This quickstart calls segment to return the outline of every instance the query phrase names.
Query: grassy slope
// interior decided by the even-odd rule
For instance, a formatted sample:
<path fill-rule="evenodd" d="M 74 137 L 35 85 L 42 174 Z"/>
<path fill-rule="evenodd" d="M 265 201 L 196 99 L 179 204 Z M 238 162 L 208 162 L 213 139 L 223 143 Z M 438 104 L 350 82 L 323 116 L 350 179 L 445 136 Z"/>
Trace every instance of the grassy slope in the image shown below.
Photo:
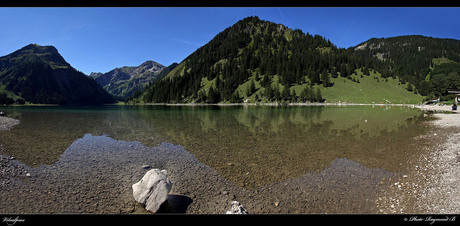
<path fill-rule="evenodd" d="M 368 103 L 366 104 L 379 103 L 406 104 L 416 104 L 422 102 L 423 96 L 407 91 L 408 83 L 404 84 L 400 84 L 398 79 L 389 78 L 385 79 L 381 78 L 380 74 L 371 71 L 370 76 L 363 75 L 361 79 L 362 71 L 357 69 L 356 74 L 351 75 L 356 79 L 359 79 L 360 83 L 353 82 L 345 78 L 340 77 L 333 79 L 334 85 L 333 87 L 326 88 L 322 88 L 322 95 L 326 100 L 328 102 L 336 102 L 361 103 Z"/>
<path fill-rule="evenodd" d="M 314 89 L 320 87 L 322 96 L 326 101 L 328 103 L 336 103 L 341 102 L 352 103 L 377 104 L 381 103 L 402 104 L 416 104 L 422 102 L 423 97 L 412 92 L 407 91 L 407 84 L 400 84 L 399 80 L 391 78 L 385 79 L 381 77 L 380 73 L 376 73 L 371 71 L 369 76 L 363 75 L 359 68 L 351 77 L 359 80 L 359 83 L 340 77 L 330 79 L 335 84 L 331 87 L 326 88 L 321 86 L 314 86 Z M 253 76 L 237 88 L 240 96 L 244 100 L 249 99 L 248 103 L 254 103 L 256 94 L 258 95 L 262 102 L 268 102 L 263 96 L 264 87 L 263 89 L 258 81 L 255 82 L 255 86 L 257 91 L 248 97 L 246 93 L 251 81 L 255 77 Z M 205 77 L 202 81 L 202 87 L 200 91 L 207 92 L 211 84 L 215 87 L 215 79 L 209 82 Z M 301 85 L 291 86 L 290 91 L 295 90 L 297 96 L 299 96 L 301 92 L 308 84 Z M 273 87 L 278 81 L 278 77 L 276 74 L 272 81 Z M 284 86 L 278 84 L 280 91 L 284 90 Z"/>

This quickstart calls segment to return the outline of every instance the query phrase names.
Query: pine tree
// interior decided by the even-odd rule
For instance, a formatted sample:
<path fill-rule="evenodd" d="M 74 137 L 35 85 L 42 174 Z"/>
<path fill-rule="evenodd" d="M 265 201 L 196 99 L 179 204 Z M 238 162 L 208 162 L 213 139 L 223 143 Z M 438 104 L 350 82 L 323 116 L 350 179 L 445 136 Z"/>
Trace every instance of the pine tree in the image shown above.
<path fill-rule="evenodd" d="M 275 100 L 279 100 L 281 99 L 281 95 L 278 83 L 276 83 L 274 88 L 273 91 L 273 95 Z"/>
<path fill-rule="evenodd" d="M 264 93 L 264 96 L 269 100 L 267 101 L 271 101 L 273 97 L 273 90 L 271 86 L 267 86 L 265 89 L 263 95 Z"/>
<path fill-rule="evenodd" d="M 308 90 L 310 90 L 308 86 L 307 86 L 301 91 L 300 96 L 300 100 L 301 102 L 305 102 L 309 100 L 309 95 L 310 91 Z"/>
<path fill-rule="evenodd" d="M 321 91 L 319 87 L 318 88 L 317 86 L 316 91 L 314 95 L 314 99 L 316 99 L 313 101 L 319 102 L 323 102 L 323 97 L 322 99 Z"/>
<path fill-rule="evenodd" d="M 328 75 L 327 71 L 323 71 L 321 74 L 321 80 L 322 84 L 324 87 L 328 87 L 332 86 L 331 83 L 329 73 Z"/>
<path fill-rule="evenodd" d="M 208 100 L 207 103 L 218 103 L 220 100 L 220 94 L 216 91 L 214 89 L 211 85 L 208 91 L 207 100 Z"/>
<path fill-rule="evenodd" d="M 251 96 L 256 90 L 255 84 L 254 80 L 251 80 L 251 82 L 249 86 L 249 91 Z"/>
<path fill-rule="evenodd" d="M 232 94 L 231 102 L 234 103 L 238 103 L 242 102 L 242 100 L 239 94 L 238 90 L 237 90 L 233 93 L 235 94 Z"/>
<path fill-rule="evenodd" d="M 281 94 L 281 98 L 286 101 L 290 100 L 291 99 L 289 87 L 285 86 Z"/>

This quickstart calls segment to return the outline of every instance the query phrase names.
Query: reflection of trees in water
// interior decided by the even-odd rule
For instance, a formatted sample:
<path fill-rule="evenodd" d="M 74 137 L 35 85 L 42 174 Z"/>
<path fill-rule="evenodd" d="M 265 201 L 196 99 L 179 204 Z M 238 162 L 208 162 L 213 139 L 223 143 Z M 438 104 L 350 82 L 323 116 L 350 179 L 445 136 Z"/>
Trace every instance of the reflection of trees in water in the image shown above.
<path fill-rule="evenodd" d="M 411 149 L 411 139 L 426 130 L 419 123 L 424 119 L 418 111 L 398 108 L 383 109 L 367 107 L 286 107 L 251 106 L 247 107 L 192 106 L 111 106 L 98 109 L 60 111 L 56 110 L 17 111 L 17 116 L 22 123 L 10 131 L 1 132 L 0 142 L 5 148 L 5 154 L 14 156 L 30 166 L 55 163 L 65 150 L 75 141 L 87 133 L 95 135 L 107 135 L 117 140 L 138 141 L 147 146 L 155 146 L 162 142 L 168 142 L 181 145 L 196 156 L 198 160 L 212 167 L 222 174 L 236 182 L 249 187 L 298 176 L 313 171 L 321 171 L 337 158 L 346 158 L 360 163 L 370 168 L 380 168 L 396 172 L 407 157 L 407 153 L 418 151 Z"/>
<path fill-rule="evenodd" d="M 190 112 L 184 111 L 169 117 L 173 117 L 179 125 L 163 123 L 171 120 L 156 118 L 156 125 L 170 137 L 191 152 L 202 162 L 212 167 L 233 180 L 248 186 L 260 185 L 269 182 L 282 180 L 313 171 L 319 171 L 327 167 L 335 158 L 347 158 L 361 163 L 372 168 L 382 168 L 392 171 L 398 170 L 399 164 L 406 156 L 410 139 L 424 131 L 419 125 L 421 118 L 419 112 L 413 110 L 397 109 L 388 109 L 382 114 L 380 109 L 365 108 L 341 109 L 322 107 L 277 108 L 265 107 L 243 108 L 237 109 L 224 107 L 220 110 L 207 111 L 202 109 Z M 369 119 L 366 123 L 364 118 Z"/>

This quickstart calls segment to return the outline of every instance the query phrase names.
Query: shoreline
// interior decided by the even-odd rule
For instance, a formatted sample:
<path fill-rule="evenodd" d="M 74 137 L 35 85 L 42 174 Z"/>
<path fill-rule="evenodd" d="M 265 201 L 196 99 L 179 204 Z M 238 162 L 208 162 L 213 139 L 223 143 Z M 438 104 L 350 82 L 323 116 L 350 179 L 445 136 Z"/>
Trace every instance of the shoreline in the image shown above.
<path fill-rule="evenodd" d="M 450 105 L 445 106 L 424 106 L 418 107 L 423 110 L 435 112 L 433 115 L 435 120 L 427 122 L 429 133 L 414 138 L 414 143 L 422 141 L 425 145 L 419 155 L 410 161 L 407 166 L 407 173 L 397 180 L 391 183 L 388 191 L 381 196 L 376 202 L 380 209 L 380 213 L 391 214 L 458 214 L 460 210 L 460 178 L 458 178 L 460 171 L 460 115 L 454 113 L 448 114 L 452 111 Z"/>
<path fill-rule="evenodd" d="M 378 104 L 356 103 L 346 103 L 348 102 L 340 103 L 320 103 L 316 102 L 298 103 L 289 103 L 273 102 L 268 103 L 145 103 L 123 104 L 113 104 L 118 105 L 124 106 L 122 105 L 133 106 L 391 106 L 412 107 L 416 107 L 420 105 L 414 104 Z"/>
<path fill-rule="evenodd" d="M 423 175 L 427 178 L 427 186 L 422 189 L 416 202 L 416 206 L 424 208 L 428 213 L 445 214 L 458 214 L 460 211 L 460 182 L 458 176 L 460 172 L 460 141 L 460 115 L 454 114 L 435 114 L 437 119 L 429 123 L 436 127 L 435 131 L 439 131 L 440 134 L 444 133 L 444 141 L 440 143 L 437 147 L 425 156 L 422 157 L 422 161 L 428 161 L 424 169 L 418 170 L 420 175 L 424 171 L 428 171 L 427 175 Z M 451 110 L 451 106 L 439 106 L 438 111 L 443 111 L 443 107 L 447 107 Z"/>
<path fill-rule="evenodd" d="M 436 113 L 437 112 L 450 112 L 455 113 L 458 111 L 456 110 L 452 110 L 452 106 L 450 105 L 417 105 L 415 106 L 423 111 L 431 111 Z"/>
<path fill-rule="evenodd" d="M 131 103 L 117 102 L 119 103 L 107 104 L 103 104 L 99 106 L 392 106 L 413 107 L 417 107 L 423 109 L 426 105 L 422 105 L 419 103 L 396 104 L 382 103 L 360 103 L 338 102 L 297 102 L 293 103 L 281 102 L 268 102 L 246 103 L 184 103 Z M 17 105 L 13 104 L 8 106 L 19 107 L 48 107 L 73 106 L 71 105 L 43 104 L 35 104 Z M 81 105 L 82 107 L 87 106 L 85 105 Z"/>

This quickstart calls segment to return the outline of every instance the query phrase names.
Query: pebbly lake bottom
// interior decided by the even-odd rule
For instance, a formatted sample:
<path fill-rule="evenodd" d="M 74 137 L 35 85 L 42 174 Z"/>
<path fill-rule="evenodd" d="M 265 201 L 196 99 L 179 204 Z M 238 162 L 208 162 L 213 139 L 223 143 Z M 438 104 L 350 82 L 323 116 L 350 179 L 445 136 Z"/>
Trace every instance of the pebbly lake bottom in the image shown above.
<path fill-rule="evenodd" d="M 335 159 L 327 169 L 317 173 L 310 173 L 284 181 L 270 184 L 253 189 L 245 189 L 226 179 L 213 169 L 201 163 L 191 154 L 182 147 L 166 143 L 150 148 L 136 142 L 118 141 L 106 136 L 95 136 L 87 134 L 72 144 L 55 164 L 26 169 L 30 176 L 24 176 L 16 182 L 2 188 L 0 213 L 146 213 L 133 199 L 131 187 L 148 171 L 141 166 L 148 165 L 154 168 L 167 169 L 173 186 L 169 199 L 172 203 L 169 212 L 207 214 L 224 214 L 229 207 L 232 200 L 237 200 L 244 205 L 250 213 L 376 213 L 374 202 L 384 188 L 388 186 L 390 178 L 395 175 L 380 169 L 370 169 L 345 158 Z"/>
<path fill-rule="evenodd" d="M 107 115 L 72 114 L 72 120 L 56 117 L 53 126 L 41 117 L 30 117 L 41 133 L 32 136 L 27 112 L 22 112 L 21 124 L 4 134 L 9 134 L 16 143 L 18 138 L 28 134 L 42 142 L 31 142 L 27 139 L 20 140 L 24 150 L 37 149 L 41 152 L 11 151 L 15 147 L 6 136 L 2 136 L 2 153 L 6 156 L 18 156 L 10 162 L 22 167 L 30 176 L 21 175 L 7 184 L 1 184 L 0 213 L 146 213 L 132 198 L 131 185 L 137 182 L 147 171 L 143 165 L 167 170 L 174 185 L 169 198 L 170 205 L 164 212 L 208 214 L 223 214 L 229 209 L 231 201 L 236 200 L 245 206 L 249 213 L 380 213 L 383 207 L 377 200 L 390 195 L 387 191 L 401 177 L 406 174 L 409 160 L 420 155 L 421 151 L 433 144 L 430 140 L 414 140 L 429 131 L 423 123 L 425 116 L 416 111 L 404 109 L 371 110 L 367 108 L 350 109 L 307 109 L 281 109 L 270 109 L 268 116 L 253 109 L 241 113 L 240 108 L 235 113 L 207 111 L 203 120 L 201 113 L 176 111 L 166 117 L 157 114 L 153 117 L 125 112 Z M 66 150 L 54 156 L 57 148 L 47 149 L 47 140 L 36 138 L 43 134 L 58 136 Z M 337 120 L 330 116 L 339 113 L 347 115 L 348 120 Z M 73 140 L 69 146 L 63 138 L 68 136 Z M 79 122 L 91 128 L 82 128 L 74 123 Z M 186 126 L 179 127 L 176 121 L 185 122 Z M 142 125 L 146 135 L 138 131 Z M 75 139 L 83 130 L 88 132 Z M 51 146 L 58 142 L 51 139 Z M 69 132 L 70 126 L 74 126 L 73 132 Z M 379 118 L 381 123 L 373 124 Z M 64 128 L 57 133 L 56 128 Z M 244 152 L 238 150 L 252 150 Z"/>

